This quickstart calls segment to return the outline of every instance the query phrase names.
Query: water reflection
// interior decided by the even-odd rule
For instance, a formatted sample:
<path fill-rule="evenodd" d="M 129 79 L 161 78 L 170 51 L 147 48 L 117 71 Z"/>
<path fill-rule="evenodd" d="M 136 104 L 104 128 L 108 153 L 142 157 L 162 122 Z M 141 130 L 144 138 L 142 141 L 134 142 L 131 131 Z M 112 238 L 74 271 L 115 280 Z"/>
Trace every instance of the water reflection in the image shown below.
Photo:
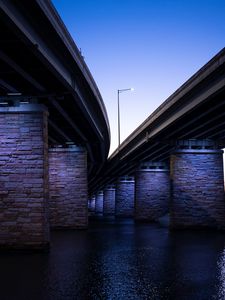
<path fill-rule="evenodd" d="M 217 279 L 216 275 L 218 254 L 224 249 L 224 237 L 221 233 L 205 232 L 200 232 L 178 232 L 171 235 L 171 242 L 173 246 L 173 252 L 171 253 L 170 270 L 173 270 L 173 284 L 171 284 L 171 294 L 176 299 L 212 299 L 216 294 L 216 285 Z"/>
<path fill-rule="evenodd" d="M 214 298 L 217 299 L 225 299 L 225 250 L 224 250 L 218 260 L 218 288 L 217 286 L 218 294 L 218 298 Z"/>
<path fill-rule="evenodd" d="M 54 232 L 52 240 L 52 245 L 50 253 L 40 254 L 12 254 L 0 253 L 0 300 L 51 299 L 58 300 L 71 299 L 154 299 L 225 299 L 225 234 L 217 232 L 201 232 L 191 231 L 169 232 L 166 228 L 162 228 L 156 225 L 136 225 L 130 220 L 116 222 L 112 219 L 106 222 L 93 222 L 88 231 Z"/>

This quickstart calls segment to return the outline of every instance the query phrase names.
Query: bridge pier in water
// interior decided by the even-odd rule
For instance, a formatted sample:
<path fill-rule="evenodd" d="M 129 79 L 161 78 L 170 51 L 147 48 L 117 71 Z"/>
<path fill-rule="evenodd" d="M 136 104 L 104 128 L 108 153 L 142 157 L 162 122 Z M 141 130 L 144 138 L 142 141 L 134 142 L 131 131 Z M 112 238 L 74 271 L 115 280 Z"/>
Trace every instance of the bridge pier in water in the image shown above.
<path fill-rule="evenodd" d="M 50 224 L 52 228 L 76 228 L 80 229 L 87 228 L 88 224 L 87 192 L 87 155 L 86 150 L 82 147 L 72 145 L 68 147 L 55 147 L 49 149 L 49 191 L 50 213 Z"/>
<path fill-rule="evenodd" d="M 115 215 L 115 186 L 113 185 L 107 185 L 103 192 L 103 214 L 106 215 Z"/>
<path fill-rule="evenodd" d="M 95 215 L 102 215 L 103 213 L 103 191 L 99 191 L 96 193 L 95 200 Z"/>
<path fill-rule="evenodd" d="M 40 249 L 48 247 L 49 243 L 49 226 L 48 203 L 48 130 L 47 125 L 48 113 L 45 106 L 38 104 L 22 104 L 18 106 L 9 106 L 0 108 L 0 136 L 1 140 L 0 161 L 0 183 L 1 187 L 0 194 L 1 198 L 0 205 L 0 248 L 23 248 Z"/>
<path fill-rule="evenodd" d="M 118 217 L 134 217 L 134 199 L 135 181 L 133 176 L 124 176 L 119 178 L 116 184 L 115 201 L 115 216 Z"/>
<path fill-rule="evenodd" d="M 223 165 L 223 151 L 218 149 L 212 141 L 190 141 L 179 141 L 177 148 L 171 156 L 171 196 L 170 219 L 170 228 L 189 228 L 193 227 L 198 228 L 210 228 L 225 229 L 225 209 L 224 188 Z"/>
<path fill-rule="evenodd" d="M 89 200 L 89 208 L 88 206 L 89 210 L 89 215 L 91 216 L 95 215 L 95 197 L 96 196 L 92 195 Z"/>
<path fill-rule="evenodd" d="M 140 221 L 156 221 L 163 216 L 169 212 L 170 183 L 169 176 L 169 170 L 166 164 L 161 162 L 143 162 L 136 171 L 135 178 L 135 220 Z"/>

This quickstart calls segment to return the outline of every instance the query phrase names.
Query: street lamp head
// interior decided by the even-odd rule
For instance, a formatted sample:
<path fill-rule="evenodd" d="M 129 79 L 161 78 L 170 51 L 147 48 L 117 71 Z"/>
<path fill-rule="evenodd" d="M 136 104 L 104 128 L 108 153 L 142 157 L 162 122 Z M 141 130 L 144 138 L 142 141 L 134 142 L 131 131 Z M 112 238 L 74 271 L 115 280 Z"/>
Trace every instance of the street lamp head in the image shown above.
<path fill-rule="evenodd" d="M 134 88 L 127 88 L 125 89 L 118 89 L 118 93 L 121 93 L 127 91 L 134 91 Z"/>

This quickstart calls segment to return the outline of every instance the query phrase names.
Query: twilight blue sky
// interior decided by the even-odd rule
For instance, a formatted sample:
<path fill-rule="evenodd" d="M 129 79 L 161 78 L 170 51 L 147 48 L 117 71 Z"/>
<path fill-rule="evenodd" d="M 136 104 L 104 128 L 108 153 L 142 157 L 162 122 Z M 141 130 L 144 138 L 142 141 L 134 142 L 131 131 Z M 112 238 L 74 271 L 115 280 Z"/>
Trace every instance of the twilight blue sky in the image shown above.
<path fill-rule="evenodd" d="M 100 90 L 107 109 L 111 128 L 111 153 L 117 146 L 118 141 L 117 128 L 117 89 L 133 87 L 135 91 L 120 94 L 121 114 L 121 140 L 123 140 L 169 96 L 182 84 L 210 59 L 225 46 L 225 0 L 52 0 L 55 6 L 80 50 Z"/>

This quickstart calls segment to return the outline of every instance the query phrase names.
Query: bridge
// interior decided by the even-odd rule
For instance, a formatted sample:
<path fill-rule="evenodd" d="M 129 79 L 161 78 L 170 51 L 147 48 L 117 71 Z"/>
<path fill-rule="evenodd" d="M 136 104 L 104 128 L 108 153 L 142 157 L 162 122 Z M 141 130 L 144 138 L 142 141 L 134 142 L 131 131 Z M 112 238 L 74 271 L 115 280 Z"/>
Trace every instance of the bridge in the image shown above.
<path fill-rule="evenodd" d="M 225 49 L 223 49 L 184 84 L 150 115 L 120 146 L 109 158 L 100 175 L 90 181 L 90 189 L 93 195 L 90 199 L 90 209 L 92 213 L 94 203 L 96 213 L 114 213 L 118 216 L 132 216 L 138 221 L 155 221 L 170 213 L 170 228 L 213 227 L 224 229 L 224 215 L 225 211 L 224 192 L 223 163 L 222 150 L 225 146 Z M 115 206 L 113 211 L 112 204 L 113 200 Z"/>
<path fill-rule="evenodd" d="M 110 132 L 107 114 L 102 98 L 94 80 L 81 54 L 52 4 L 46 0 L 28 1 L 0 0 L 0 124 L 1 147 L 0 160 L 1 169 L 0 180 L 0 208 L 0 243 L 2 247 L 24 247 L 45 248 L 49 243 L 49 224 L 54 228 L 86 228 L 88 223 L 87 208 L 88 179 L 95 177 L 102 167 L 108 155 L 110 140 Z M 49 214 L 48 199 L 51 204 Z"/>
<path fill-rule="evenodd" d="M 129 136 L 107 160 L 110 142 L 110 132 L 107 114 L 102 98 L 81 54 L 50 1 L 46 0 L 25 1 L 7 0 L 0 0 L 0 138 L 1 142 L 0 161 L 0 248 L 18 248 L 47 249 L 50 241 L 50 229 L 84 229 L 88 227 L 88 204 L 90 215 L 114 215 L 118 217 L 131 217 L 138 221 L 150 222 L 155 221 L 165 222 L 169 218 L 170 229 L 191 228 L 225 228 L 225 211 L 222 149 L 225 147 L 225 48 L 220 52 L 172 95 Z"/>

